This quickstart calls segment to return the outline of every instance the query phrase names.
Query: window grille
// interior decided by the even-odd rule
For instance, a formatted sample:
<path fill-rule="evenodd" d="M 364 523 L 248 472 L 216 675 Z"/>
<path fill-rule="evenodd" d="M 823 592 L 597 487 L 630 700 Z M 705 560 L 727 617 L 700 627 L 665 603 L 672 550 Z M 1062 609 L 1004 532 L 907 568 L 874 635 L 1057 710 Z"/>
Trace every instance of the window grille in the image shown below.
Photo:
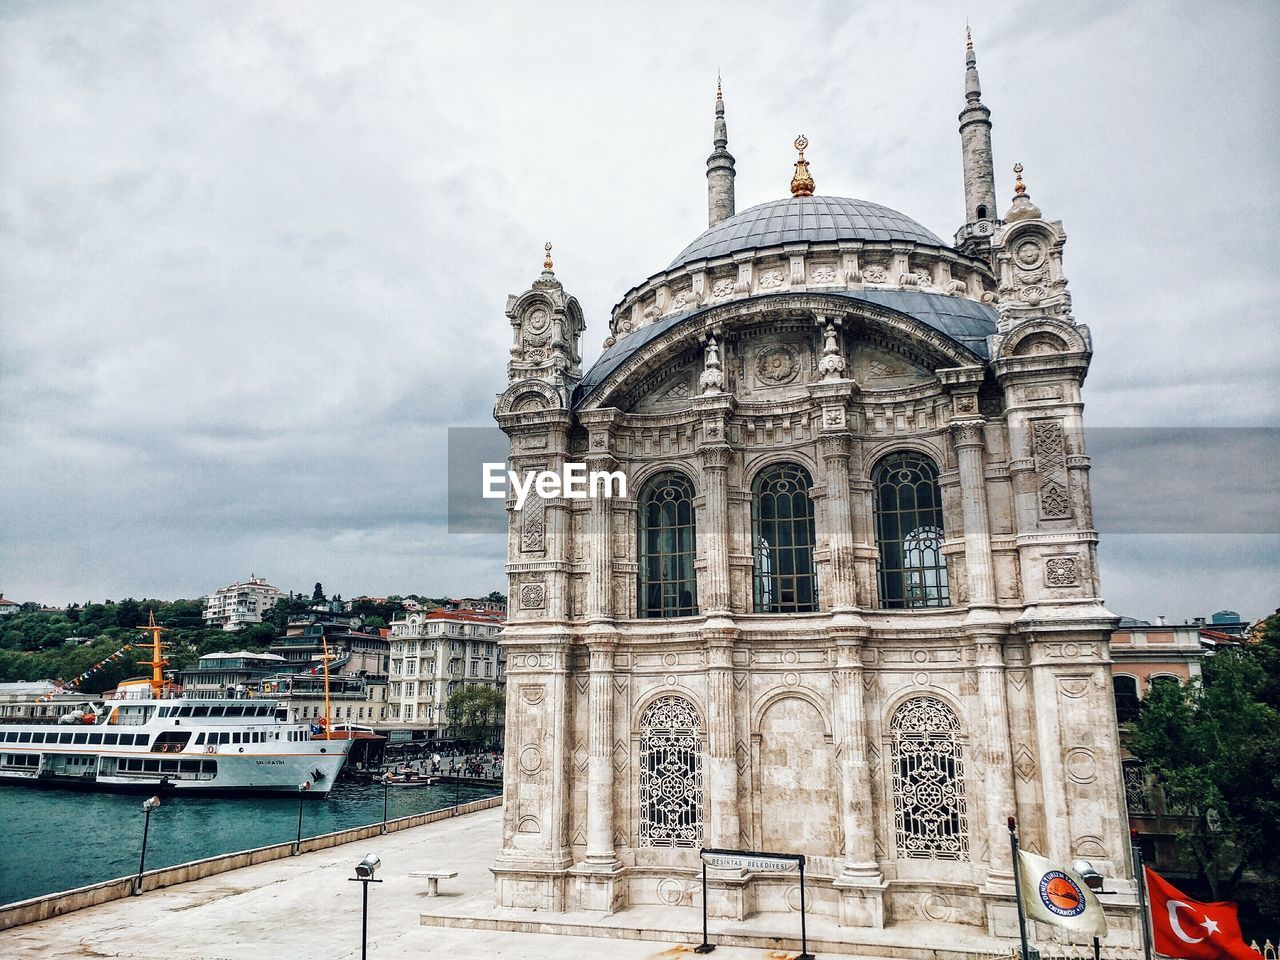
<path fill-rule="evenodd" d="M 1150 798 L 1146 782 L 1145 773 L 1141 763 L 1134 761 L 1125 761 L 1122 765 L 1124 788 L 1127 808 L 1130 812 L 1141 813 L 1151 813 Z"/>
<path fill-rule="evenodd" d="M 645 709 L 640 721 L 640 807 L 639 842 L 642 847 L 698 847 L 702 839 L 702 784 L 700 754 L 701 725 L 697 711 L 686 698 L 668 695 L 658 698 Z"/>
<path fill-rule="evenodd" d="M 817 585 L 813 560 L 815 535 L 813 502 L 810 497 L 811 479 L 807 471 L 795 464 L 781 464 L 762 471 L 753 482 L 752 514 L 755 549 L 754 605 L 755 612 L 768 613 L 812 612 L 817 610 Z"/>
<path fill-rule="evenodd" d="M 696 524 L 693 505 L 694 489 L 688 478 L 676 472 L 666 472 L 655 477 L 646 484 L 641 493 L 639 527 L 639 616 L 649 619 L 697 615 L 696 578 L 694 568 L 696 552 Z"/>
<path fill-rule="evenodd" d="M 891 722 L 892 789 L 894 805 L 897 849 L 900 857 L 968 861 L 968 838 L 963 759 L 959 721 L 954 712 L 939 698 L 926 696 L 909 699 L 898 708 Z"/>
<path fill-rule="evenodd" d="M 946 563 L 941 551 L 944 538 L 943 512 L 937 469 L 931 460 L 919 454 L 907 452 L 891 455 L 880 463 L 873 475 L 876 532 L 879 549 L 880 606 L 888 608 L 940 607 L 949 605 Z"/>

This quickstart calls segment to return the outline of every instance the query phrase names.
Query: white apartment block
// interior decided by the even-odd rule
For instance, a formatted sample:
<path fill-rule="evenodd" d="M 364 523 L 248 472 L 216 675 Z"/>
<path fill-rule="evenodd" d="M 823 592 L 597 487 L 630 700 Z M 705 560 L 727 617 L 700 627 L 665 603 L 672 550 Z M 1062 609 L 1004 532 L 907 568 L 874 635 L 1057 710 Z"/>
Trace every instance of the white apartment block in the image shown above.
<path fill-rule="evenodd" d="M 279 589 L 267 583 L 264 579 L 251 576 L 249 580 L 233 584 L 219 590 L 205 598 L 203 618 L 206 627 L 220 627 L 229 632 L 262 622 L 262 615 L 275 604 L 281 593 Z"/>
<path fill-rule="evenodd" d="M 426 730 L 429 738 L 443 737 L 448 726 L 446 707 L 450 695 L 464 685 L 488 686 L 505 692 L 505 652 L 498 645 L 498 635 L 503 627 L 504 619 L 499 613 L 465 609 L 453 610 L 433 609 L 402 614 L 392 621 L 389 685 L 387 700 L 388 723 Z"/>

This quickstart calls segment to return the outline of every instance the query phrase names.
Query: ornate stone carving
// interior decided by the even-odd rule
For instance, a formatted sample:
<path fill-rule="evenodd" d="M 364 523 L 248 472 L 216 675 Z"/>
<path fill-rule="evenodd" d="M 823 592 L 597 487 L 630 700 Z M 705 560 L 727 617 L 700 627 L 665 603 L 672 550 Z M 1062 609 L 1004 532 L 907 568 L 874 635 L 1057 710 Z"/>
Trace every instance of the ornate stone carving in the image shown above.
<path fill-rule="evenodd" d="M 813 267 L 810 272 L 810 281 L 817 284 L 833 284 L 838 282 L 838 273 L 834 266 L 827 264 L 818 264 Z"/>
<path fill-rule="evenodd" d="M 520 604 L 523 609 L 544 609 L 546 604 L 546 591 L 545 584 L 541 582 L 531 582 L 520 586 Z"/>
<path fill-rule="evenodd" d="M 526 500 L 524 507 L 520 512 L 521 518 L 520 550 L 524 553 L 542 552 L 545 548 L 545 502 L 542 497 L 535 494 Z"/>
<path fill-rule="evenodd" d="M 887 273 L 881 265 L 877 264 L 869 264 L 863 269 L 862 274 L 863 278 L 866 282 L 878 284 L 885 283 L 887 279 Z"/>
<path fill-rule="evenodd" d="M 846 363 L 840 352 L 839 339 L 835 324 L 828 321 L 825 327 L 822 355 L 818 365 L 818 370 L 823 380 L 836 380 L 841 379 L 846 368 Z"/>
<path fill-rule="evenodd" d="M 800 369 L 799 357 L 795 350 L 784 344 L 776 344 L 761 349 L 756 355 L 756 375 L 759 381 L 768 385 L 781 385 L 790 383 L 796 379 Z"/>
<path fill-rule="evenodd" d="M 1062 420 L 1035 420 L 1032 425 L 1032 449 L 1035 468 L 1039 478 L 1038 502 L 1041 519 L 1062 519 L 1071 517 L 1071 506 L 1067 491 L 1067 481 Z"/>
<path fill-rule="evenodd" d="M 761 289 L 774 289 L 782 286 L 784 279 L 784 274 L 780 271 L 770 271 L 762 274 L 759 279 L 758 284 Z"/>
<path fill-rule="evenodd" d="M 725 384 L 725 376 L 721 366 L 718 344 L 715 337 L 711 335 L 708 339 L 705 350 L 704 368 L 699 380 L 700 389 L 704 395 L 723 392 Z"/>
<path fill-rule="evenodd" d="M 1045 583 L 1051 587 L 1070 587 L 1079 585 L 1079 575 L 1076 556 L 1049 557 L 1045 563 Z"/>
<path fill-rule="evenodd" d="M 668 312 L 679 312 L 693 307 L 697 305 L 697 298 L 692 290 L 685 290 L 677 294 L 673 299 Z"/>
<path fill-rule="evenodd" d="M 735 291 L 736 284 L 734 279 L 728 278 L 716 280 L 712 287 L 712 296 L 715 298 L 725 298 L 731 296 Z"/>

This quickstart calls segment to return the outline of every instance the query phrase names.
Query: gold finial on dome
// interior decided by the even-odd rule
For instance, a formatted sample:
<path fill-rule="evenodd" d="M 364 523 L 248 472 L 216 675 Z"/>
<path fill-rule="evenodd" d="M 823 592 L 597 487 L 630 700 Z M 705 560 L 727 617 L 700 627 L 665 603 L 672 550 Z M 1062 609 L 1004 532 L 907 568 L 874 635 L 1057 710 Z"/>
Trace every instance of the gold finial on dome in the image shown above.
<path fill-rule="evenodd" d="M 1026 187 L 1022 179 L 1023 165 L 1019 162 L 1014 164 L 1015 182 L 1014 193 L 1020 196 L 1026 194 Z"/>
<path fill-rule="evenodd" d="M 802 133 L 793 143 L 799 154 L 795 166 L 795 171 L 790 186 L 793 197 L 812 196 L 815 188 L 815 183 L 804 156 L 804 151 L 810 143 Z"/>
<path fill-rule="evenodd" d="M 544 247 L 545 251 L 545 255 L 543 267 L 544 272 L 551 272 L 553 268 L 553 263 L 551 254 L 552 246 L 552 242 L 547 242 Z"/>

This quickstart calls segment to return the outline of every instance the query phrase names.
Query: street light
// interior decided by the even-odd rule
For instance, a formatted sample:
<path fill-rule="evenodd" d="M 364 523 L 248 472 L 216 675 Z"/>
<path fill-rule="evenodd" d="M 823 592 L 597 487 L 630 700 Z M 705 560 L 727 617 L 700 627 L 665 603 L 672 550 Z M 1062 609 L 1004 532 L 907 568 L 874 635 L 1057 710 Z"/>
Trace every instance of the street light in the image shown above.
<path fill-rule="evenodd" d="M 388 808 L 388 793 L 391 780 L 391 774 L 389 770 L 383 775 L 384 797 L 383 821 L 381 833 L 385 835 L 387 832 Z"/>
<path fill-rule="evenodd" d="M 368 884 L 374 882 L 384 882 L 375 878 L 374 875 L 380 865 L 380 858 L 375 854 L 368 854 L 355 868 L 356 876 L 347 880 L 351 882 L 362 882 L 362 929 L 361 960 L 366 960 L 367 956 L 368 898 Z"/>
<path fill-rule="evenodd" d="M 1101 874 L 1097 872 L 1090 861 L 1081 859 L 1073 862 L 1072 868 L 1092 891 L 1100 893 L 1111 893 L 1104 889 L 1105 881 Z M 1100 940 L 1096 935 L 1093 939 L 1094 956 L 1095 960 L 1100 960 Z"/>
<path fill-rule="evenodd" d="M 160 800 L 158 796 L 153 796 L 146 800 L 141 805 L 145 815 L 144 824 L 144 832 L 142 841 L 139 870 L 134 885 L 134 895 L 142 893 L 142 883 L 145 864 L 145 859 L 149 830 L 149 823 L 151 812 L 160 806 Z"/>
<path fill-rule="evenodd" d="M 294 855 L 299 854 L 302 835 L 303 813 L 303 803 L 306 792 L 309 791 L 312 785 L 310 780 L 301 782 L 298 786 L 299 804 L 298 809 L 297 832 L 297 836 L 294 848 Z"/>

